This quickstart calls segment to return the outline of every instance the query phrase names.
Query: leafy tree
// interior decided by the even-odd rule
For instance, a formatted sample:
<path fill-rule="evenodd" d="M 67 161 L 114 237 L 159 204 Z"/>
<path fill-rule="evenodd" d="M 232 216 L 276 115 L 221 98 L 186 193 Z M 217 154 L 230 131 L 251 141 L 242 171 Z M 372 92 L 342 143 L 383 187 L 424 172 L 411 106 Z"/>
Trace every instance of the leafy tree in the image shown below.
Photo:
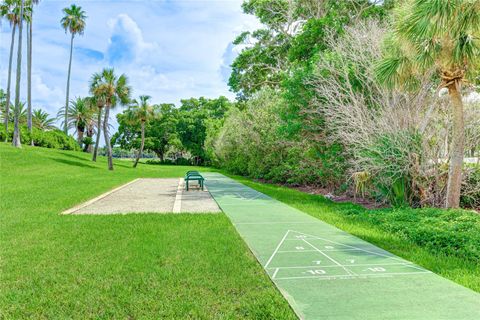
<path fill-rule="evenodd" d="M 393 27 L 393 31 L 385 43 L 386 49 L 385 57 L 379 64 L 377 69 L 379 78 L 388 85 L 393 86 L 410 87 L 414 86 L 418 75 L 426 75 L 434 69 L 441 82 L 440 87 L 448 88 L 452 110 L 452 140 L 450 154 L 450 164 L 447 191 L 446 208 L 455 208 L 459 206 L 462 177 L 462 169 L 464 153 L 464 114 L 462 98 L 462 86 L 468 79 L 473 80 L 478 74 L 478 69 L 480 53 L 480 0 L 454 0 L 450 1 L 430 0 L 407 0 L 396 12 Z"/>
<path fill-rule="evenodd" d="M 55 118 L 50 118 L 49 114 L 46 112 L 40 109 L 34 109 L 32 115 L 32 122 L 33 126 L 44 131 L 49 130 L 56 129 L 55 125 Z"/>
<path fill-rule="evenodd" d="M 67 124 L 68 122 L 67 116 L 68 112 L 67 112 L 69 101 L 70 78 L 71 74 L 71 68 L 73 49 L 73 44 L 74 38 L 76 34 L 82 35 L 84 31 L 86 24 L 86 18 L 85 11 L 83 11 L 81 7 L 73 4 L 68 8 L 63 9 L 64 16 L 60 22 L 66 33 L 70 32 L 71 36 L 70 51 L 68 71 L 66 93 L 65 107 L 64 131 L 66 135 L 68 132 Z"/>
<path fill-rule="evenodd" d="M 182 148 L 176 129 L 178 121 L 178 111 L 173 104 L 161 104 L 153 106 L 153 115 L 148 122 L 145 123 L 145 144 L 144 149 L 155 153 L 159 159 L 163 161 L 168 149 L 172 147 L 179 149 Z M 139 123 L 135 121 L 129 121 L 128 110 L 127 110 L 117 115 L 117 122 L 120 124 L 118 130 L 112 138 L 113 143 L 119 144 L 122 149 L 129 150 L 135 148 L 139 148 L 140 143 L 137 136 L 141 135 L 141 127 Z"/>
<path fill-rule="evenodd" d="M 179 113 L 173 104 L 160 104 L 154 106 L 155 112 L 155 116 L 149 124 L 147 131 L 146 148 L 151 151 L 155 152 L 159 159 L 163 161 L 167 152 L 171 147 L 177 150 L 181 150 L 183 146 L 179 138 L 177 130 L 177 126 L 179 119 Z"/>
<path fill-rule="evenodd" d="M 97 106 L 102 103 L 105 107 L 105 112 L 103 124 L 103 128 L 108 160 L 108 169 L 113 171 L 112 149 L 108 129 L 108 124 L 110 109 L 115 107 L 117 104 L 126 105 L 130 102 L 131 89 L 128 85 L 128 78 L 123 74 L 119 76 L 115 75 L 114 68 L 105 68 L 99 73 L 95 73 L 92 78 L 90 85 L 90 90 L 97 100 Z"/>
<path fill-rule="evenodd" d="M 126 113 L 127 119 L 130 123 L 136 124 L 140 124 L 141 136 L 141 140 L 140 147 L 137 153 L 133 166 L 135 169 L 139 160 L 142 155 L 145 143 L 145 129 L 146 123 L 148 123 L 153 116 L 153 107 L 148 103 L 151 97 L 146 95 L 139 96 L 139 100 L 134 99 L 128 109 Z"/>
<path fill-rule="evenodd" d="M 232 105 L 226 97 L 221 96 L 217 99 L 207 99 L 202 97 L 198 99 L 193 98 L 181 100 L 181 105 L 179 109 L 179 120 L 177 126 L 178 134 L 184 148 L 189 151 L 197 164 L 201 164 L 206 160 L 205 145 L 207 120 L 223 118 L 225 114 Z"/>

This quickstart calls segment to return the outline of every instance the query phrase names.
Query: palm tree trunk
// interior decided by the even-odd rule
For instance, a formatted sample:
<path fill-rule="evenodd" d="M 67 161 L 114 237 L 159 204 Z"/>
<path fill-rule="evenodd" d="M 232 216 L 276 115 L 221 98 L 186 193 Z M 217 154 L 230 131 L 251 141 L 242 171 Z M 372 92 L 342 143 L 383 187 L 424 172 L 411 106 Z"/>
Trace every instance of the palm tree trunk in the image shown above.
<path fill-rule="evenodd" d="M 447 188 L 446 205 L 447 208 L 459 208 L 462 177 L 462 171 L 464 152 L 464 121 L 463 104 L 458 83 L 454 83 L 449 86 L 449 92 L 452 104 L 452 136 L 450 156 L 450 164 Z"/>
<path fill-rule="evenodd" d="M 77 127 L 77 141 L 80 146 L 80 148 L 82 148 L 82 144 L 84 133 L 85 128 L 79 127 Z"/>
<path fill-rule="evenodd" d="M 10 97 L 11 87 L 11 80 L 12 68 L 13 56 L 15 37 L 16 27 L 16 23 L 14 23 L 12 29 L 12 35 L 10 49 L 9 61 L 8 78 L 7 83 L 6 102 L 6 106 L 4 123 L 6 132 L 5 141 L 6 143 L 8 140 L 8 127 L 9 121 L 10 103 L 11 95 Z"/>
<path fill-rule="evenodd" d="M 68 134 L 68 129 L 67 125 L 68 119 L 68 114 L 69 94 L 70 83 L 71 69 L 72 57 L 73 51 L 73 47 L 74 33 L 72 33 L 71 40 L 70 50 L 70 54 L 68 72 L 67 78 L 66 97 L 65 107 L 64 132 L 67 136 Z"/>
<path fill-rule="evenodd" d="M 87 136 L 88 138 L 92 138 L 93 136 L 93 127 L 90 123 L 87 127 Z M 91 143 L 89 144 L 85 144 L 83 151 L 91 153 L 92 151 L 92 145 Z M 90 139 L 89 139 L 90 141 L 92 140 Z"/>
<path fill-rule="evenodd" d="M 30 14 L 30 21 L 28 22 L 27 39 L 27 126 L 29 130 L 31 139 L 30 143 L 33 147 L 32 128 L 32 109 L 31 84 L 32 62 L 32 35 L 33 31 L 32 22 L 32 14 Z"/>
<path fill-rule="evenodd" d="M 98 148 L 100 140 L 101 130 L 101 126 L 102 120 L 101 122 L 102 114 L 102 108 L 99 108 L 98 114 L 97 125 L 97 130 L 96 141 L 93 154 L 92 161 L 96 162 L 97 154 L 98 152 Z"/>
<path fill-rule="evenodd" d="M 144 145 L 145 139 L 145 123 L 143 120 L 141 123 L 141 145 L 139 150 L 135 161 L 133 167 L 136 168 L 140 158 L 143 152 Z"/>
<path fill-rule="evenodd" d="M 108 122 L 109 116 L 110 106 L 108 103 L 105 108 L 105 112 L 103 125 L 104 137 L 107 151 L 108 163 L 108 168 L 109 170 L 113 170 L 113 165 L 112 152 L 110 140 L 108 130 Z"/>
<path fill-rule="evenodd" d="M 23 17 L 23 10 L 24 2 L 25 1 L 21 0 L 20 5 L 19 31 L 17 55 L 17 63 L 16 78 L 15 101 L 14 124 L 14 132 L 12 141 L 12 145 L 19 148 L 21 147 L 20 130 L 19 126 L 20 110 L 20 90 L 21 74 L 22 42 Z"/>

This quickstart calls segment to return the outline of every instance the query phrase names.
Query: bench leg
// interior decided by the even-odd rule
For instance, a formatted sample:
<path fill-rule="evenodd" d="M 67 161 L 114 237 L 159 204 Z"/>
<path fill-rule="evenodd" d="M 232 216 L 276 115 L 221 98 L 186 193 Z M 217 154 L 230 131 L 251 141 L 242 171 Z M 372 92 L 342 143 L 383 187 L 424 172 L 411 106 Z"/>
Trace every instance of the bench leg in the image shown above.
<path fill-rule="evenodd" d="M 189 180 L 187 180 L 186 183 L 186 191 L 190 190 L 189 189 Z"/>

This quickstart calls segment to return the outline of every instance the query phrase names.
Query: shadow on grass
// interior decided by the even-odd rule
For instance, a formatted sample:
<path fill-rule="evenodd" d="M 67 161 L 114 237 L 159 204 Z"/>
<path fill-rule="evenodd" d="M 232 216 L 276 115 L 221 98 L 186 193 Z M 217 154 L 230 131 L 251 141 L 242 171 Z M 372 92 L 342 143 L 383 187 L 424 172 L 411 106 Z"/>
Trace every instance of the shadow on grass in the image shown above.
<path fill-rule="evenodd" d="M 62 152 L 61 153 L 62 155 L 67 157 L 72 158 L 83 161 L 90 162 L 91 160 L 92 155 L 88 153 L 86 153 L 84 154 L 89 155 L 89 158 L 82 157 L 72 153 Z"/>
<path fill-rule="evenodd" d="M 52 160 L 60 163 L 69 165 L 74 166 L 87 168 L 91 168 L 98 169 L 98 167 L 89 164 L 78 162 L 80 161 L 76 161 L 64 159 L 53 159 L 52 157 Z"/>

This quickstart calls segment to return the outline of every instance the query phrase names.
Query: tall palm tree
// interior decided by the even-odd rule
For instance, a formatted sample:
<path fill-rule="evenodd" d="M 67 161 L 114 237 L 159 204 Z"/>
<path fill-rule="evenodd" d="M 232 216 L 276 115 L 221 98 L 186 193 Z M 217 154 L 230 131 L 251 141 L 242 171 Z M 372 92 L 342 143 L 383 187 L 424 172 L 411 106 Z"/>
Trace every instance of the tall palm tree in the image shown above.
<path fill-rule="evenodd" d="M 474 78 L 478 70 L 475 66 L 480 58 L 480 0 L 454 0 L 450 1 L 428 0 L 406 0 L 396 13 L 393 28 L 393 33 L 386 39 L 386 57 L 378 64 L 377 71 L 380 80 L 391 86 L 406 86 L 410 87 L 415 84 L 415 76 L 419 74 L 425 74 L 434 68 L 441 81 L 440 87 L 448 88 L 452 110 L 452 138 L 450 154 L 450 164 L 447 189 L 446 208 L 454 208 L 459 206 L 464 150 L 464 117 L 462 97 L 462 85 L 466 80 Z"/>
<path fill-rule="evenodd" d="M 139 100 L 133 100 L 128 110 L 127 114 L 127 118 L 131 123 L 136 124 L 140 123 L 141 127 L 141 143 L 133 167 L 136 167 L 143 152 L 145 140 L 145 127 L 146 123 L 150 120 L 153 115 L 153 106 L 148 103 L 151 97 L 146 95 L 139 96 Z"/>
<path fill-rule="evenodd" d="M 113 169 L 112 149 L 108 129 L 108 124 L 110 109 L 115 107 L 117 104 L 124 105 L 128 104 L 130 101 L 130 97 L 131 89 L 128 85 L 128 78 L 123 74 L 118 77 L 116 76 L 113 68 L 105 68 L 99 73 L 94 74 L 91 81 L 90 88 L 91 93 L 95 96 L 102 97 L 104 104 L 105 112 L 103 124 L 103 128 L 105 143 L 107 148 L 108 164 L 109 171 Z"/>
<path fill-rule="evenodd" d="M 18 9 L 19 11 L 18 0 L 5 0 L 0 7 L 0 12 L 2 17 L 6 17 L 10 24 L 12 28 L 10 48 L 9 59 L 9 63 L 7 79 L 6 104 L 5 108 L 4 123 L 6 132 L 8 132 L 9 117 L 11 97 L 11 77 L 12 71 L 13 57 L 15 38 L 16 29 L 18 25 L 19 20 Z M 5 143 L 8 139 L 8 135 L 5 136 Z"/>
<path fill-rule="evenodd" d="M 21 0 L 20 3 L 19 20 L 18 25 L 19 23 L 19 33 L 17 55 L 17 64 L 16 77 L 15 100 L 14 125 L 14 132 L 12 141 L 12 145 L 19 148 L 21 147 L 20 130 L 19 124 L 20 110 L 20 93 L 21 71 L 22 49 L 22 40 L 24 5 L 24 0 Z"/>
<path fill-rule="evenodd" d="M 29 0 L 28 8 L 29 8 L 27 24 L 27 107 L 27 126 L 30 132 L 32 131 L 32 109 L 31 84 L 32 62 L 32 47 L 33 41 L 32 43 L 33 29 L 32 23 L 33 15 L 33 5 L 38 4 L 40 0 Z M 31 141 L 31 145 L 33 145 L 33 138 Z"/>
<path fill-rule="evenodd" d="M 74 38 L 76 34 L 82 35 L 84 31 L 86 24 L 86 18 L 85 11 L 83 11 L 81 7 L 73 4 L 68 8 L 64 8 L 62 12 L 66 15 L 61 19 L 61 24 L 67 34 L 69 31 L 71 35 L 70 52 L 68 71 L 66 92 L 65 107 L 65 117 L 67 116 L 67 112 L 69 101 L 70 78 L 71 74 L 71 68 L 73 49 L 73 44 Z M 66 117 L 64 120 L 64 130 L 65 134 L 68 134 L 68 130 L 67 126 L 68 120 Z"/>
<path fill-rule="evenodd" d="M 34 109 L 32 113 L 32 122 L 33 126 L 43 131 L 55 129 L 55 125 L 54 124 L 56 119 L 54 118 L 50 118 L 49 114 L 46 112 L 40 109 Z"/>
<path fill-rule="evenodd" d="M 82 147 L 84 134 L 87 125 L 91 120 L 93 116 L 93 111 L 90 107 L 88 99 L 86 98 L 77 97 L 76 99 L 71 101 L 67 110 L 67 115 L 65 118 L 64 110 L 62 109 L 58 112 L 57 118 L 62 119 L 67 119 L 67 123 L 66 125 L 68 129 L 74 129 L 77 134 L 77 141 L 81 148 Z M 64 122 L 61 126 L 65 127 Z"/>

